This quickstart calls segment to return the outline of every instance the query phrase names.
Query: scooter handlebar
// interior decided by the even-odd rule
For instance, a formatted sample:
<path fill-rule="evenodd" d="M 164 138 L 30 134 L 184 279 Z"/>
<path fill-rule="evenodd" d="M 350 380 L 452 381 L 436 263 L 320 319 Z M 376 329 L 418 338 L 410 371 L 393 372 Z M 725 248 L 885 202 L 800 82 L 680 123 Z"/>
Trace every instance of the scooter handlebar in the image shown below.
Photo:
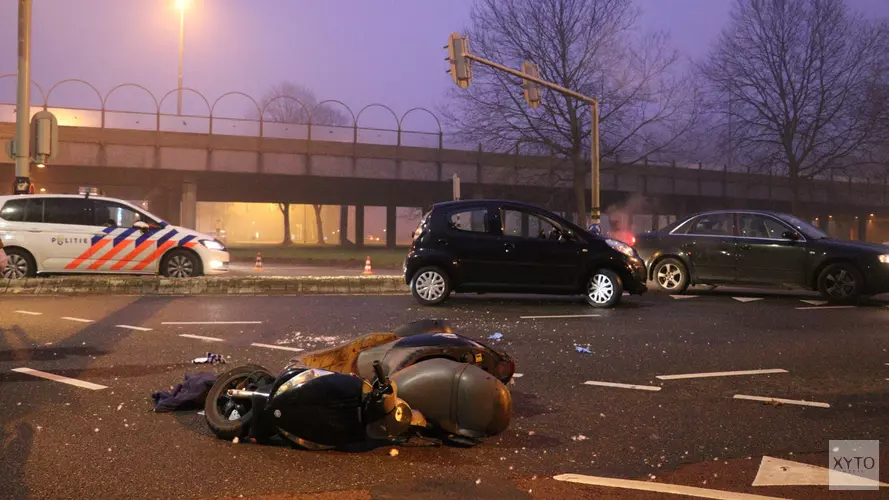
<path fill-rule="evenodd" d="M 382 368 L 380 361 L 373 361 L 373 367 L 374 371 L 378 380 L 381 385 L 388 385 L 388 380 L 385 375 Z"/>

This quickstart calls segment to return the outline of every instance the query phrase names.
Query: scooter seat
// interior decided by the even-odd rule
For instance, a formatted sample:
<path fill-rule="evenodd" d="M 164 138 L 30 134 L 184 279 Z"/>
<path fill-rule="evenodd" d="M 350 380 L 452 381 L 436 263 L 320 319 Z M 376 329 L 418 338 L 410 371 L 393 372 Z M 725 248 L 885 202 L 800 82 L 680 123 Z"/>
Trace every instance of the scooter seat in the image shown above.
<path fill-rule="evenodd" d="M 340 345 L 306 352 L 292 359 L 291 364 L 296 363 L 309 368 L 317 368 L 339 373 L 356 373 L 358 356 L 363 351 L 398 339 L 395 333 L 389 332 L 385 333 L 375 333 L 367 334 Z"/>

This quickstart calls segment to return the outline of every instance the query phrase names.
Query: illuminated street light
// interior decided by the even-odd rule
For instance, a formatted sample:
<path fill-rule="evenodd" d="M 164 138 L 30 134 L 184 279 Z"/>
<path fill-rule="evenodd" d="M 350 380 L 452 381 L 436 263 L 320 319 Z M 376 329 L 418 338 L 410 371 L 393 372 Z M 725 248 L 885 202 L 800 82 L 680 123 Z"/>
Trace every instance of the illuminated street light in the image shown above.
<path fill-rule="evenodd" d="M 38 168 L 45 168 L 45 164 L 41 163 L 37 163 L 36 166 Z"/>
<path fill-rule="evenodd" d="M 182 112 L 182 98 L 183 76 L 184 44 L 184 21 L 185 11 L 191 4 L 191 0 L 176 0 L 176 7 L 180 13 L 180 26 L 179 49 L 179 67 L 178 76 L 177 99 L 177 115 L 181 116 Z"/>

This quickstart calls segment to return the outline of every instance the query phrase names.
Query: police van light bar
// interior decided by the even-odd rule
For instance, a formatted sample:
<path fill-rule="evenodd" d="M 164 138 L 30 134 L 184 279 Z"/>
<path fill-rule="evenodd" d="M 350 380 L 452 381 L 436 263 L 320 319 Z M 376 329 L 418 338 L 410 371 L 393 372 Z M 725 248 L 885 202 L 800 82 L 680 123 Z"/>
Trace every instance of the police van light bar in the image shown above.
<path fill-rule="evenodd" d="M 79 194 L 88 196 L 91 195 L 100 195 L 100 192 L 98 188 L 92 187 L 80 187 L 78 191 Z"/>

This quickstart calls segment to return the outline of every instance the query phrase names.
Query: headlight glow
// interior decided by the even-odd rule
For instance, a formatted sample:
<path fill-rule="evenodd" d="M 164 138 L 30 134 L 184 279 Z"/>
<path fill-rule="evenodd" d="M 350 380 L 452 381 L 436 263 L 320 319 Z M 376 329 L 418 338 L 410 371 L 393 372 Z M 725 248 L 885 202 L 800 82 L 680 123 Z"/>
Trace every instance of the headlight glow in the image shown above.
<path fill-rule="evenodd" d="M 878 260 L 882 263 L 889 263 L 889 254 L 883 254 L 885 255 L 880 255 L 878 256 Z"/>
<path fill-rule="evenodd" d="M 224 251 L 225 247 L 222 243 L 215 240 L 200 240 L 200 243 L 205 247 L 210 250 L 220 251 Z"/>
<path fill-rule="evenodd" d="M 616 240 L 610 239 L 605 239 L 606 243 L 612 248 L 630 257 L 636 257 L 636 253 L 634 249 L 630 246 L 625 243 Z"/>

